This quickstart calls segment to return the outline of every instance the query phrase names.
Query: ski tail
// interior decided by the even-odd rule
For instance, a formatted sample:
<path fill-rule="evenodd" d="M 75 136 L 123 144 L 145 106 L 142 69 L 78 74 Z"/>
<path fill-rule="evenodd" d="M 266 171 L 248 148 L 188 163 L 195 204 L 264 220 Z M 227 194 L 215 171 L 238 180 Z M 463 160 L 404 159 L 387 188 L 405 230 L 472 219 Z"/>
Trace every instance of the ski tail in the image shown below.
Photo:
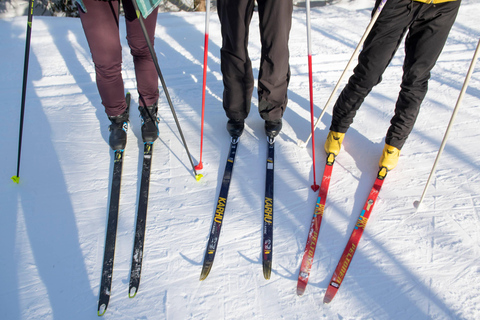
<path fill-rule="evenodd" d="M 234 162 L 237 151 L 238 143 L 238 137 L 232 137 L 229 154 L 227 159 L 221 187 L 216 207 L 211 229 L 205 253 L 204 260 L 200 277 L 200 281 L 206 279 L 213 265 L 215 254 L 219 239 L 224 216 L 230 183 L 233 171 Z"/>
<path fill-rule="evenodd" d="M 265 191 L 264 208 L 263 231 L 263 249 L 262 260 L 264 279 L 269 280 L 270 279 L 272 266 L 273 254 L 273 226 L 274 204 L 274 139 L 269 137 L 266 165 L 266 176 Z"/>
<path fill-rule="evenodd" d="M 312 265 L 317 244 L 318 237 L 323 216 L 325 208 L 326 200 L 335 158 L 335 154 L 329 154 L 327 158 L 321 184 L 319 191 L 317 200 L 311 223 L 306 244 L 298 277 L 297 288 L 297 295 L 303 295 L 307 286 Z"/>
<path fill-rule="evenodd" d="M 324 297 L 324 303 L 330 303 L 335 296 L 341 285 L 355 253 L 375 203 L 387 173 L 386 168 L 381 168 L 378 173 L 377 177 L 362 210 L 349 240 L 340 259 L 334 272 Z"/>

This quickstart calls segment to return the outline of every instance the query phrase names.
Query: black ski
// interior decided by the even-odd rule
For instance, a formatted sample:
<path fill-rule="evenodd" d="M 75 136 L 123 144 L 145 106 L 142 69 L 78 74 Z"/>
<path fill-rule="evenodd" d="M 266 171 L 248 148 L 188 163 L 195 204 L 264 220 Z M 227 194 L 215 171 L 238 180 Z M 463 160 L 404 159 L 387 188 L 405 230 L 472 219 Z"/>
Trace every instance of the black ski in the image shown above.
<path fill-rule="evenodd" d="M 115 150 L 112 182 L 110 194 L 110 199 L 107 226 L 102 273 L 97 313 L 101 317 L 106 311 L 110 299 L 115 250 L 117 227 L 119 211 L 119 205 L 122 173 L 124 150 Z M 127 106 L 130 106 L 130 94 L 127 92 L 126 99 Z"/>
<path fill-rule="evenodd" d="M 231 140 L 229 156 L 227 160 L 217 204 L 210 234 L 206 250 L 202 269 L 200 277 L 200 281 L 206 279 L 212 267 L 219 239 L 222 224 L 227 201 L 228 193 L 233 170 L 234 163 L 238 142 L 238 137 L 232 137 Z"/>
<path fill-rule="evenodd" d="M 273 250 L 273 232 L 274 194 L 274 138 L 268 138 L 268 153 L 266 163 L 266 181 L 265 188 L 264 211 L 263 234 L 263 250 L 262 261 L 264 278 L 268 280 L 271 274 Z"/>
<path fill-rule="evenodd" d="M 138 205 L 136 226 L 131 269 L 129 287 L 129 297 L 131 298 L 135 297 L 139 287 L 140 282 L 144 245 L 148 204 L 149 187 L 153 146 L 153 142 L 145 142 L 144 146 L 143 163 Z"/>

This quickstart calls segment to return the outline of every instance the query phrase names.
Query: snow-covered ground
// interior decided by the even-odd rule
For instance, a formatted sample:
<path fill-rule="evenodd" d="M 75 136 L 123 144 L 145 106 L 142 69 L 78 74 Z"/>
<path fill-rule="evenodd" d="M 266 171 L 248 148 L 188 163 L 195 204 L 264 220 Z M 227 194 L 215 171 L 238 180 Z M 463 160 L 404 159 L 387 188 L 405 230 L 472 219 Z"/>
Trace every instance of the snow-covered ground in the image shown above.
<path fill-rule="evenodd" d="M 141 164 L 141 137 L 133 65 L 125 39 L 124 19 L 120 19 L 123 45 L 125 85 L 134 97 L 125 160 L 111 301 L 104 319 L 480 319 L 480 133 L 478 125 L 480 106 L 480 69 L 476 68 L 423 205 L 417 213 L 412 205 L 421 195 L 464 80 L 480 34 L 478 19 L 480 4 L 477 0 L 463 0 L 459 15 L 430 81 L 430 87 L 414 130 L 403 149 L 398 167 L 388 175 L 344 282 L 332 304 L 322 305 L 324 293 L 374 180 L 402 75 L 403 47 L 399 51 L 379 84 L 365 101 L 344 141 L 344 149 L 337 158 L 310 280 L 304 296 L 295 295 L 298 272 L 317 195 L 310 188 L 313 182 L 311 145 L 300 147 L 296 141 L 308 138 L 310 127 L 305 9 L 296 6 L 290 44 L 292 77 L 289 89 L 289 106 L 284 118 L 284 128 L 276 144 L 274 239 L 273 273 L 270 281 L 262 278 L 261 247 L 266 146 L 263 123 L 256 110 L 256 96 L 240 143 L 215 264 L 206 281 L 198 280 L 227 155 L 229 142 L 221 101 L 223 85 L 219 62 L 220 28 L 216 13 L 211 16 L 202 179 L 196 182 L 164 95 L 160 97 L 160 139 L 154 149 L 144 260 L 140 290 L 133 300 L 127 297 Z M 9 180 L 16 172 L 25 37 L 26 17 L 0 19 L 0 93 L 2 97 L 2 124 L 0 128 L 0 278 L 4 288 L 0 295 L 0 319 L 96 319 L 112 167 L 112 153 L 108 146 L 108 123 L 94 81 L 94 68 L 79 19 L 34 16 L 19 185 Z M 192 155 L 199 161 L 200 143 L 204 13 L 163 13 L 159 14 L 155 45 L 160 64 Z M 318 116 L 369 21 L 373 0 L 342 1 L 334 5 L 312 8 L 315 116 Z M 331 105 L 316 131 L 317 181 L 321 179 L 324 161 L 323 145 L 331 119 Z M 254 15 L 251 28 L 250 51 L 256 77 L 259 60 L 258 16 Z"/>

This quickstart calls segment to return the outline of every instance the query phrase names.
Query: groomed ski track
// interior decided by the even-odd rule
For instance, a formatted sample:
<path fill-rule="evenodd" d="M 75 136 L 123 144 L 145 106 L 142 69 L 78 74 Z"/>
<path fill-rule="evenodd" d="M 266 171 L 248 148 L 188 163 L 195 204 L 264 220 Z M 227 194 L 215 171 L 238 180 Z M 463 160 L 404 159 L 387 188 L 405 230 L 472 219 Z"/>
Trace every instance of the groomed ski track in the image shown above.
<path fill-rule="evenodd" d="M 133 66 L 125 38 L 125 20 L 119 19 L 123 47 L 125 90 L 132 93 L 131 118 L 124 160 L 112 295 L 105 319 L 480 319 L 480 158 L 478 121 L 480 92 L 480 74 L 478 63 L 421 211 L 416 214 L 412 203 L 420 197 L 480 36 L 478 20 L 480 5 L 477 0 L 463 0 L 458 18 L 432 76 L 430 87 L 415 128 L 403 150 L 398 167 L 389 173 L 341 288 L 329 306 L 322 303 L 327 285 L 346 244 L 377 173 L 377 164 L 400 84 L 403 45 L 379 84 L 365 101 L 345 139 L 344 148 L 337 157 L 308 286 L 302 298 L 296 295 L 297 277 L 317 195 L 312 189 L 311 146 L 299 147 L 296 139 L 306 140 L 310 127 L 305 9 L 295 6 L 290 57 L 292 75 L 283 129 L 275 143 L 275 207 L 273 268 L 270 280 L 263 279 L 261 254 L 266 145 L 263 123 L 258 114 L 256 92 L 241 143 L 214 265 L 206 280 L 198 281 L 230 140 L 225 128 L 226 120 L 221 104 L 220 29 L 217 14 L 211 14 L 204 145 L 202 179 L 196 182 L 164 96 L 160 96 L 160 139 L 156 142 L 153 156 L 141 288 L 134 299 L 128 299 L 128 284 L 134 234 L 143 147 Z M 2 97 L 0 136 L 2 155 L 0 162 L 0 272 L 4 287 L 0 296 L 1 319 L 96 319 L 111 178 L 111 152 L 108 145 L 108 123 L 94 81 L 94 68 L 79 19 L 34 17 L 28 81 L 20 185 L 9 179 L 15 173 L 26 17 L 0 19 L 0 93 Z M 159 13 L 155 45 L 161 68 L 194 160 L 199 160 L 204 13 Z M 318 115 L 368 23 L 373 0 L 341 1 L 331 5 L 312 8 L 313 68 L 315 111 Z M 324 162 L 323 145 L 331 119 L 331 105 L 316 131 L 317 181 L 321 178 Z M 257 79 L 259 60 L 258 16 L 253 15 L 249 51 Z"/>

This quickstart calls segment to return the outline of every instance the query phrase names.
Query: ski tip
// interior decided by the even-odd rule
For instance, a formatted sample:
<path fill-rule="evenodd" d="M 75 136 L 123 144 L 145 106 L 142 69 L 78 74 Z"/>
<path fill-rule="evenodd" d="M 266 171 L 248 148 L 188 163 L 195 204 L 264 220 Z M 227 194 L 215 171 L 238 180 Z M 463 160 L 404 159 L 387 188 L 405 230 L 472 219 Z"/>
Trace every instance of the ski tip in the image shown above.
<path fill-rule="evenodd" d="M 107 307 L 108 306 L 104 303 L 100 305 L 99 304 L 98 310 L 97 312 L 98 316 L 103 316 L 105 314 Z"/>
<path fill-rule="evenodd" d="M 331 301 L 333 297 L 332 298 L 325 296 L 323 302 L 325 304 L 329 304 Z"/>
<path fill-rule="evenodd" d="M 128 294 L 129 296 L 129 298 L 134 298 L 136 296 L 137 292 L 137 288 L 135 287 L 131 287 Z"/>
<path fill-rule="evenodd" d="M 196 174 L 195 177 L 196 181 L 200 181 L 200 179 L 204 176 L 201 174 Z"/>
<path fill-rule="evenodd" d="M 16 176 L 12 176 L 14 177 L 11 177 L 12 181 L 16 183 L 17 184 L 19 184 L 20 180 L 20 177 Z"/>
<path fill-rule="evenodd" d="M 302 296 L 304 294 L 305 290 L 304 288 L 298 288 L 297 286 L 297 294 L 298 296 Z"/>
<path fill-rule="evenodd" d="M 203 168 L 203 163 L 201 162 L 194 167 L 196 171 L 197 170 L 202 170 Z"/>

